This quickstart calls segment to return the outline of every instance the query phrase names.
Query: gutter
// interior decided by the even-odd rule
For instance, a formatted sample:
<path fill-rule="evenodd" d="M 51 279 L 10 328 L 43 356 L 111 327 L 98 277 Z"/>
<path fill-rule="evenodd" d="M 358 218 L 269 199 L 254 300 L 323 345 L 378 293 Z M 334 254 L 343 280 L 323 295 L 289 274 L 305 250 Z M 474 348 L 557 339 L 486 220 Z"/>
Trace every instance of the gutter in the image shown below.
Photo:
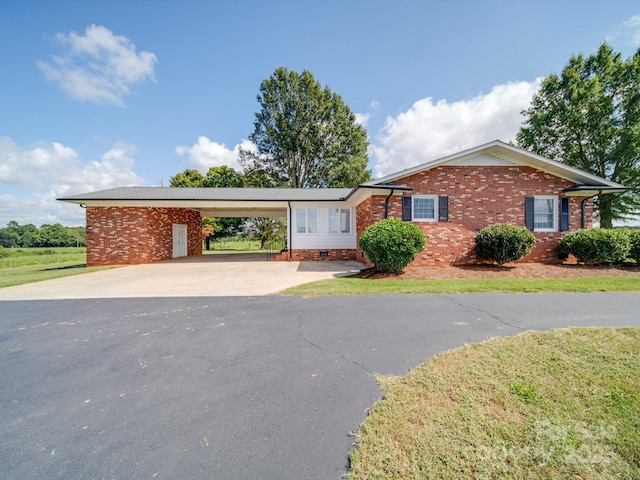
<path fill-rule="evenodd" d="M 389 200 L 393 194 L 394 193 L 394 189 L 391 189 L 389 194 L 385 199 L 385 210 L 384 217 L 385 219 L 388 218 L 388 214 Z"/>
<path fill-rule="evenodd" d="M 599 190 L 597 194 L 587 197 L 586 197 L 581 200 L 581 228 L 584 229 L 585 227 L 585 211 L 586 207 L 585 206 L 587 201 L 596 197 L 602 194 L 602 190 Z"/>

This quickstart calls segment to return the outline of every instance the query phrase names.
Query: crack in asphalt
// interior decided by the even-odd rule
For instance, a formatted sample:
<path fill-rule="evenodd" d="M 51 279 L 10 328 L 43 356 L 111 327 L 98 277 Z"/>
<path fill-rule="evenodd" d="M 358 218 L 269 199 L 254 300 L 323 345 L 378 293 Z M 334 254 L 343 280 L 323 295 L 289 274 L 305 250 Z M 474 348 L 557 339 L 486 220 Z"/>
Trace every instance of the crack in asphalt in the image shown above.
<path fill-rule="evenodd" d="M 347 357 L 343 354 L 337 351 L 332 350 L 328 348 L 323 347 L 315 343 L 306 337 L 302 332 L 302 318 L 299 316 L 297 320 L 297 333 L 298 337 L 302 339 L 306 343 L 311 346 L 321 351 L 329 353 L 335 355 L 339 357 L 345 361 L 354 365 L 360 368 L 369 374 L 374 376 L 374 373 L 366 367 L 360 363 Z"/>
<path fill-rule="evenodd" d="M 469 306 L 457 301 L 453 298 L 446 295 L 438 295 L 441 297 L 446 299 L 455 305 L 459 306 L 466 309 L 483 313 L 494 319 L 498 322 L 503 325 L 523 332 L 528 329 L 510 323 L 505 321 L 496 315 L 486 310 L 476 307 Z"/>

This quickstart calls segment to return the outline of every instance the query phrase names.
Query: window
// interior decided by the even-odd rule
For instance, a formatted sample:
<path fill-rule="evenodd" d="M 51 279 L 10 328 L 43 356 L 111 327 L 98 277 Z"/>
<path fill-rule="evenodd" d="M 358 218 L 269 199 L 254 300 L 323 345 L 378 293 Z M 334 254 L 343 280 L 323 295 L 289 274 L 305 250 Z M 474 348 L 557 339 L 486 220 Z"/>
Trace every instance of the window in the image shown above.
<path fill-rule="evenodd" d="M 412 196 L 412 221 L 436 221 L 437 219 L 436 214 L 437 196 Z"/>
<path fill-rule="evenodd" d="M 557 231 L 558 227 L 558 199 L 554 196 L 536 196 L 526 198 L 525 210 L 526 224 L 529 229 L 533 231 Z"/>
<path fill-rule="evenodd" d="M 336 233 L 347 234 L 351 233 L 351 209 L 329 208 L 329 233 Z"/>
<path fill-rule="evenodd" d="M 296 220 L 297 226 L 296 233 L 317 233 L 317 224 L 318 212 L 317 208 L 298 208 L 296 211 Z"/>

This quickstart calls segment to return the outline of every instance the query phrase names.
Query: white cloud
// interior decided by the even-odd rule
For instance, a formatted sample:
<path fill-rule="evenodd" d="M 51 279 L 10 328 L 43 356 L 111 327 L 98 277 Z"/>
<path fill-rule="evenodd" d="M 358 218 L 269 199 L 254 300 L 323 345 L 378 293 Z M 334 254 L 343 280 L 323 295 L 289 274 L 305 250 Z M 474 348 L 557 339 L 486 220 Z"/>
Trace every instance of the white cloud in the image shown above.
<path fill-rule="evenodd" d="M 445 100 L 440 100 L 435 103 L 431 97 L 417 101 L 409 110 L 400 114 L 396 117 L 388 117 L 370 151 L 375 160 L 374 173 L 379 177 L 497 139 L 507 142 L 514 140 L 523 119 L 521 111 L 529 106 L 531 100 L 539 85 L 540 79 L 533 82 L 517 82 L 495 86 L 490 93 L 466 100 L 450 103 Z"/>
<path fill-rule="evenodd" d="M 354 121 L 358 124 L 363 126 L 363 128 L 367 124 L 370 117 L 370 113 L 355 113 L 356 120 Z"/>
<path fill-rule="evenodd" d="M 239 156 L 239 149 L 241 148 L 255 152 L 255 147 L 253 143 L 245 139 L 231 150 L 224 145 L 211 140 L 205 136 L 200 136 L 197 141 L 192 147 L 180 146 L 176 148 L 176 152 L 181 155 L 188 154 L 187 164 L 189 168 L 195 169 L 204 174 L 212 167 L 226 165 L 238 171 L 242 170 L 238 162 Z"/>
<path fill-rule="evenodd" d="M 83 161 L 75 150 L 58 143 L 39 142 L 35 145 L 24 148 L 16 145 L 10 137 L 0 137 L 0 184 L 5 192 L 0 198 L 2 205 L 0 212 L 0 224 L 13 220 L 23 223 L 31 223 L 38 224 L 59 222 L 72 225 L 84 224 L 84 212 L 73 205 L 55 201 L 56 197 L 65 196 L 121 186 L 142 185 L 146 182 L 133 171 L 134 161 L 131 155 L 135 153 L 135 147 L 120 143 L 116 144 L 98 160 Z"/>
<path fill-rule="evenodd" d="M 131 87 L 144 81 L 155 81 L 154 68 L 157 58 L 153 53 L 145 51 L 137 53 L 135 45 L 126 37 L 113 34 L 110 30 L 102 26 L 91 25 L 86 28 L 84 37 L 72 31 L 68 34 L 59 33 L 54 37 L 63 49 L 62 56 L 53 56 L 51 64 L 40 61 L 36 62 L 48 79 L 58 83 L 61 88 L 74 99 L 93 102 L 97 104 L 112 104 L 124 106 L 123 97 L 131 93 Z"/>
<path fill-rule="evenodd" d="M 640 15 L 634 15 L 614 28 L 606 37 L 606 41 L 611 44 L 617 45 L 620 50 L 624 53 L 627 53 L 628 47 L 635 49 L 640 47 Z"/>
<path fill-rule="evenodd" d="M 366 127 L 367 124 L 372 115 L 373 115 L 378 111 L 380 106 L 380 102 L 374 100 L 370 104 L 369 108 L 369 112 L 365 113 L 355 113 L 356 119 L 356 123 Z"/>

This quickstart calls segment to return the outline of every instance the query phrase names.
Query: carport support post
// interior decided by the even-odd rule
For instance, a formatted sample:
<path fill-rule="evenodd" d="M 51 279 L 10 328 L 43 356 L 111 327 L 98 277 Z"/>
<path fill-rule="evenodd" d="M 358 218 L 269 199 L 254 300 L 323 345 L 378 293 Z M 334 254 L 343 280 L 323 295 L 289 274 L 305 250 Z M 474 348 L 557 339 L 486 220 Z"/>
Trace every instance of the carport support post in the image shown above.
<path fill-rule="evenodd" d="M 292 248 L 291 250 L 292 244 L 291 245 L 292 239 L 292 216 L 291 201 L 288 201 L 288 223 L 287 227 L 288 235 L 288 242 L 287 249 L 289 253 L 289 261 L 292 261 Z"/>

